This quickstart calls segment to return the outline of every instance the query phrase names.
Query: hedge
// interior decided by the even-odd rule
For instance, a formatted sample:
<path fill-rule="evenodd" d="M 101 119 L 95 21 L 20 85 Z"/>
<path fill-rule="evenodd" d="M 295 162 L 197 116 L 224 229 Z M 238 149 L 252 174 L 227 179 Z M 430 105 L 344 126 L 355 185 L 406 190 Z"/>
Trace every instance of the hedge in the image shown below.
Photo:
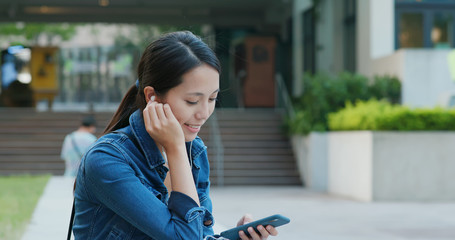
<path fill-rule="evenodd" d="M 296 111 L 296 118 L 288 120 L 285 125 L 286 129 L 289 134 L 306 134 L 312 131 L 325 131 L 329 129 L 327 117 L 329 113 L 335 112 L 345 107 L 347 102 L 352 103 L 358 100 L 367 100 L 372 98 L 381 99 L 385 99 L 390 102 L 395 103 L 400 103 L 401 83 L 397 78 L 386 76 L 376 76 L 371 79 L 358 74 L 344 72 L 336 76 L 320 73 L 314 75 L 308 74 L 304 74 L 303 81 L 304 90 L 302 95 L 294 99 L 293 103 Z"/>
<path fill-rule="evenodd" d="M 337 112 L 329 114 L 328 119 L 329 129 L 334 131 L 349 130 L 371 130 L 394 131 L 420 131 L 424 130 L 431 131 L 455 130 L 455 109 L 434 108 L 432 109 L 411 109 L 407 107 L 399 105 L 394 105 L 384 100 L 380 101 L 374 99 L 367 101 L 357 101 L 355 104 L 347 103 L 345 108 Z"/>

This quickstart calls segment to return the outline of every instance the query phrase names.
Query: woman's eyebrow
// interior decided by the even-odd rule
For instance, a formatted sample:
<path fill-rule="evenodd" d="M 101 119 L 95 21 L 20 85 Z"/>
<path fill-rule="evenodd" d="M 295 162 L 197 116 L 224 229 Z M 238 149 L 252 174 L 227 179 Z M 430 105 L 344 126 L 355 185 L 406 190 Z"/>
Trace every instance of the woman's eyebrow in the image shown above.
<path fill-rule="evenodd" d="M 188 95 L 192 95 L 199 96 L 203 96 L 206 95 L 200 92 L 192 92 L 190 93 L 185 94 Z M 216 93 L 220 91 L 218 88 L 217 90 L 216 90 L 212 93 L 209 95 Z"/>

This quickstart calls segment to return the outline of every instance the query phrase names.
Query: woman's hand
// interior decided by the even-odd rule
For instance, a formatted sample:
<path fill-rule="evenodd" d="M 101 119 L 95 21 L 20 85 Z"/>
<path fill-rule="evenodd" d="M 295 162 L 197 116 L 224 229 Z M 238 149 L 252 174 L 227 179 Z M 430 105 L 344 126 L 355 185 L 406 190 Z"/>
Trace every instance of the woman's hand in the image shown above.
<path fill-rule="evenodd" d="M 183 131 L 178 121 L 175 117 L 169 105 L 170 104 L 163 104 L 155 101 L 153 96 L 143 111 L 143 114 L 145 126 L 148 133 L 156 142 L 162 146 L 167 150 L 170 148 L 180 145 L 184 145 L 185 140 Z"/>
<path fill-rule="evenodd" d="M 173 114 L 169 105 L 155 102 L 153 96 L 143 111 L 144 122 L 148 133 L 154 140 L 156 142 L 165 148 L 170 172 L 171 187 L 172 191 L 176 191 L 187 195 L 193 199 L 198 205 L 200 205 L 198 196 L 186 151 L 184 134 L 180 124 Z"/>
<path fill-rule="evenodd" d="M 278 232 L 275 227 L 271 226 L 272 225 L 265 226 L 259 225 L 258 227 L 257 225 L 257 230 L 261 233 L 259 234 L 251 227 L 248 228 L 248 232 L 251 237 L 252 238 L 248 238 L 246 234 L 242 231 L 239 231 L 239 235 L 242 240 L 260 240 L 267 239 L 270 235 L 274 236 L 278 235 Z M 248 223 L 253 221 L 253 219 L 251 215 L 250 214 L 246 214 L 238 221 L 237 226 L 240 226 Z"/>

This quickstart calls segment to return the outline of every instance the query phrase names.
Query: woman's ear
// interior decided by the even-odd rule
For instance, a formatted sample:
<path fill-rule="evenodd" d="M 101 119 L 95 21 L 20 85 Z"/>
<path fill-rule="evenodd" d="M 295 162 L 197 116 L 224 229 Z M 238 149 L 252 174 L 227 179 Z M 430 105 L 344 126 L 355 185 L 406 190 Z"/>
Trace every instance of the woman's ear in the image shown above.
<path fill-rule="evenodd" d="M 154 88 L 150 86 L 148 86 L 144 88 L 144 94 L 146 103 L 148 103 L 151 99 L 153 95 L 156 99 L 156 94 Z"/>

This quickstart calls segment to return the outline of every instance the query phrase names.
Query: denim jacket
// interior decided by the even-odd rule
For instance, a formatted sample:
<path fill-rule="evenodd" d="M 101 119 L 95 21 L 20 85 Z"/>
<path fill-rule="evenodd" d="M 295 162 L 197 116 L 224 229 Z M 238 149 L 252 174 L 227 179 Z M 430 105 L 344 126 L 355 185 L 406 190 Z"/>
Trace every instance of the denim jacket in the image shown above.
<path fill-rule="evenodd" d="M 190 197 L 182 193 L 173 191 L 169 194 L 164 184 L 164 180 L 169 168 L 164 166 L 165 161 L 162 157 L 155 143 L 146 131 L 142 117 L 142 113 L 139 109 L 131 115 L 129 120 L 130 125 L 115 132 L 104 135 L 88 150 L 81 162 L 76 180 L 75 201 L 75 218 L 73 228 L 73 232 L 76 239 L 154 239 L 158 240 L 173 239 L 190 239 L 198 240 L 213 234 L 212 204 L 209 195 L 209 165 L 207 157 L 206 147 L 199 137 L 191 142 L 186 143 L 192 167 L 192 171 L 200 202 L 200 206 Z M 129 138 L 137 138 L 135 142 Z"/>

